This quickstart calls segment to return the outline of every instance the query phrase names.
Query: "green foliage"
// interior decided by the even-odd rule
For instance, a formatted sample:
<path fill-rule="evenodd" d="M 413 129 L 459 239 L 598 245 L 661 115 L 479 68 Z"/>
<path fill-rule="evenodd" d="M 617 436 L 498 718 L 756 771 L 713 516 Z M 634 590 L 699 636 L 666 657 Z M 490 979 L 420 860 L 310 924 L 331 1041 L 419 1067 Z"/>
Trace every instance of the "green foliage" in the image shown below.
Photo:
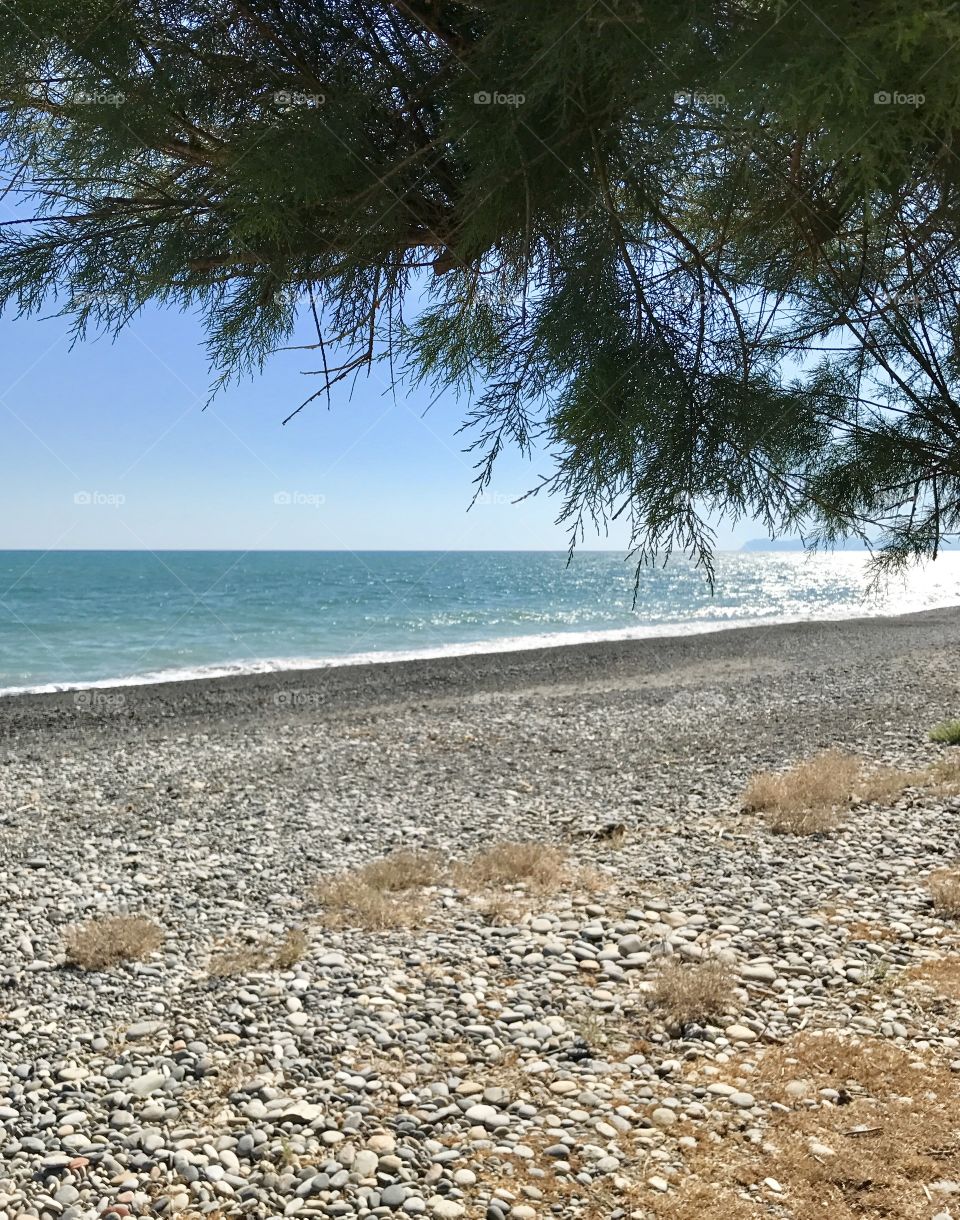
<path fill-rule="evenodd" d="M 547 446 L 556 464 L 537 490 L 557 492 L 574 541 L 585 522 L 627 516 L 641 561 L 679 546 L 710 567 L 709 517 L 759 517 L 772 533 L 799 527 L 814 544 L 852 535 L 882 537 L 884 565 L 932 554 L 960 528 L 960 248 L 960 8 L 918 0 L 724 0 L 712 5 L 646 0 L 404 0 L 133 0 L 116 7 L 107 0 L 10 0 L 0 7 L 0 135 L 10 192 L 29 213 L 0 227 L 0 305 L 27 314 L 56 303 L 81 337 L 90 329 L 118 330 L 149 301 L 201 310 L 216 384 L 258 369 L 304 317 L 315 325 L 318 396 L 385 359 L 391 373 L 462 392 L 482 489 L 504 444 Z"/>
<path fill-rule="evenodd" d="M 960 720 L 953 719 L 940 722 L 929 732 L 930 740 L 938 743 L 952 745 L 960 745 Z"/>

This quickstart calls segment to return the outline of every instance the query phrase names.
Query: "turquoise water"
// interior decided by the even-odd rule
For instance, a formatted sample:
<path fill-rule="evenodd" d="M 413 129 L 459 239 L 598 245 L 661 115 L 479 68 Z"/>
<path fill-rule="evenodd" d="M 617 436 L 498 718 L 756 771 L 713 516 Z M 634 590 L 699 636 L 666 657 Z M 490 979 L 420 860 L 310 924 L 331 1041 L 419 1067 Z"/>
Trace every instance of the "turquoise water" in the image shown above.
<path fill-rule="evenodd" d="M 755 623 L 908 611 L 960 602 L 960 556 L 949 555 L 890 588 L 882 599 L 865 601 L 865 557 L 860 553 L 809 556 L 792 553 L 734 553 L 719 555 L 717 587 L 712 597 L 701 573 L 682 560 L 642 573 L 637 603 L 633 604 L 633 569 L 618 553 L 578 552 L 568 568 L 565 554 L 550 552 L 373 553 L 311 552 L 48 552 L 0 551 L 0 689 L 6 691 L 160 679 L 550 644 L 600 638 L 675 634 Z"/>

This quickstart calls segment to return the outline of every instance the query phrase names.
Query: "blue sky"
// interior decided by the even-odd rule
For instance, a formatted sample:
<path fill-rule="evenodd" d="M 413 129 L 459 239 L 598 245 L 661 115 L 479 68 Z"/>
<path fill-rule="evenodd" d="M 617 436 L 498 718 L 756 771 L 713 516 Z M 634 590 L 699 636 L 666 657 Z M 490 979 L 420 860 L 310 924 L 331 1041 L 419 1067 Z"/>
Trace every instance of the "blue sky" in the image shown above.
<path fill-rule="evenodd" d="M 464 437 L 455 435 L 464 408 L 452 399 L 436 403 L 424 417 L 429 392 L 398 387 L 395 400 L 378 374 L 359 380 L 352 398 L 335 392 L 331 410 L 319 399 L 283 428 L 280 422 L 317 384 L 299 371 L 311 367 L 309 352 L 280 353 L 260 378 L 226 389 L 205 412 L 209 379 L 199 320 L 167 311 L 141 314 L 115 342 L 107 337 L 70 347 L 65 318 L 0 319 L 0 402 L 5 460 L 0 548 L 259 549 L 563 549 L 567 533 L 553 522 L 558 504 L 542 497 L 510 503 L 550 468 L 546 458 L 530 463 L 511 453 L 502 460 L 486 503 L 467 511 L 472 493 L 471 456 L 463 453 Z M 719 545 L 733 546 L 761 531 L 747 523 L 734 533 L 721 532 Z M 627 538 L 621 530 L 585 544 L 621 550 Z"/>

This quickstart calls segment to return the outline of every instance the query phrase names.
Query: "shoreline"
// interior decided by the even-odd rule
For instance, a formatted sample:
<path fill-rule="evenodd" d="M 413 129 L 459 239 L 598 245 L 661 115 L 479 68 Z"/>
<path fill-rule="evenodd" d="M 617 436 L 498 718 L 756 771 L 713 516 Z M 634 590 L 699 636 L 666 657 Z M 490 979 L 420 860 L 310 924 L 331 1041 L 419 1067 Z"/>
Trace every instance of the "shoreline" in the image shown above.
<path fill-rule="evenodd" d="M 0 700 L 25 696 L 72 694 L 85 691 L 104 691 L 225 679 L 310 672 L 370 665 L 397 664 L 547 650 L 596 644 L 667 640 L 749 629 L 910 617 L 939 610 L 960 609 L 960 603 L 950 602 L 896 615 L 879 613 L 852 616 L 844 614 L 819 618 L 803 617 L 761 617 L 744 621 L 706 619 L 687 624 L 667 623 L 648 626 L 562 631 L 498 637 L 417 648 L 345 653 L 338 656 L 298 657 L 267 657 L 249 662 L 235 661 L 213 662 L 205 665 L 70 682 L 49 682 L 20 686 L 0 687 Z"/>
<path fill-rule="evenodd" d="M 688 626 L 678 623 L 669 623 L 656 626 L 546 632 L 458 642 L 431 647 L 347 653 L 336 656 L 300 657 L 267 657 L 246 663 L 226 661 L 191 667 L 146 672 L 130 676 L 93 679 L 74 682 L 51 682 L 0 688 L 0 699 L 31 695 L 71 694 L 82 691 L 109 690 L 230 678 L 239 678 L 354 667 L 364 665 L 429 661 L 598 644 L 704 635 L 750 627 L 784 626 L 802 622 L 845 621 L 849 616 L 838 616 L 821 620 L 799 617 L 754 619 L 742 621 L 702 620 Z M 951 608 L 953 604 L 928 609 Z"/>
<path fill-rule="evenodd" d="M 601 691 L 663 685 L 692 667 L 724 666 L 748 680 L 753 672 L 774 667 L 788 669 L 840 655 L 882 665 L 890 656 L 917 649 L 960 649 L 960 605 L 898 615 L 793 621 L 720 628 L 701 632 L 548 645 L 397 660 L 377 660 L 175 680 L 0 695 L 0 741 L 25 733 L 108 733 L 178 724 L 211 716 L 218 721 L 269 717 L 298 720 L 366 708 L 462 697 L 576 691 L 589 687 Z"/>
<path fill-rule="evenodd" d="M 73 682 L 51 682 L 0 688 L 0 700 L 25 696 L 59 695 L 90 691 L 106 691 L 224 679 L 300 673 L 370 665 L 409 663 L 574 647 L 583 645 L 672 639 L 715 634 L 722 631 L 787 626 L 803 623 L 850 621 L 851 615 L 838 615 L 821 619 L 805 617 L 760 618 L 743 621 L 701 620 L 691 625 L 672 623 L 648 627 L 629 627 L 497 637 L 486 640 L 466 641 L 430 647 L 349 653 L 327 657 L 268 657 L 246 663 L 226 661 L 193 667 L 146 672 L 129 676 L 100 678 Z M 929 610 L 960 608 L 960 604 L 951 603 L 910 613 L 925 613 Z M 898 616 L 879 615 L 852 616 L 865 619 Z"/>

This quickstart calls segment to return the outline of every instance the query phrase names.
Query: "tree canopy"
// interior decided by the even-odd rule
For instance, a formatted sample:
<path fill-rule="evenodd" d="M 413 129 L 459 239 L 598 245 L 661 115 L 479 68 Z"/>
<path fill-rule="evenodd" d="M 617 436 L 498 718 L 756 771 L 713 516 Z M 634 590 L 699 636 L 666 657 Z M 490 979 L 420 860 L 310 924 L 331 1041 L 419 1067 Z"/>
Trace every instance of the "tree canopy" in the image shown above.
<path fill-rule="evenodd" d="M 547 446 L 556 464 L 538 489 L 555 492 L 574 537 L 586 520 L 626 516 L 640 560 L 681 547 L 710 568 L 712 520 L 746 515 L 827 543 L 850 534 L 882 539 L 885 564 L 931 554 L 960 529 L 960 7 L 917 0 L 468 0 L 6 0 L 0 8 L 0 134 L 6 188 L 21 210 L 0 228 L 0 304 L 16 313 L 61 308 L 81 337 L 91 328 L 118 330 L 150 301 L 200 309 L 217 384 L 256 369 L 308 318 L 318 397 L 381 360 L 391 375 L 461 392 L 481 488 L 504 445 Z"/>

